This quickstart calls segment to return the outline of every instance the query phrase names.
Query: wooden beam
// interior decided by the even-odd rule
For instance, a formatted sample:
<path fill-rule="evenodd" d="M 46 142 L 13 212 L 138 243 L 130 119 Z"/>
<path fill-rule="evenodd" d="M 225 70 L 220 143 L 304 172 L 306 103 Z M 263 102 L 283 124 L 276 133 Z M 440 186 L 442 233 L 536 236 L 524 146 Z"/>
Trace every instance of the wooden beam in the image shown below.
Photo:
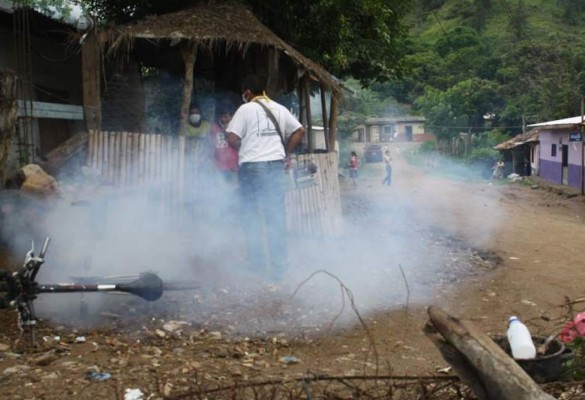
<path fill-rule="evenodd" d="M 521 367 L 509 356 L 489 337 L 469 322 L 460 320 L 435 307 L 430 307 L 428 311 L 430 322 L 426 328 L 427 335 L 438 347 L 446 361 L 451 365 L 459 376 L 474 392 L 480 400 L 554 400 L 554 398 L 543 391 Z M 441 335 L 444 340 L 439 338 L 437 333 Z"/>
<path fill-rule="evenodd" d="M 83 120 L 84 118 L 84 107 L 79 105 L 74 105 L 42 102 L 18 100 L 18 116 L 22 117 L 45 118 L 52 119 Z"/>
<path fill-rule="evenodd" d="M 6 163 L 10 156 L 10 152 L 12 148 L 12 142 L 14 137 L 17 124 L 17 120 L 18 106 L 16 97 L 17 89 L 17 77 L 13 71 L 6 69 L 0 69 L 0 189 L 3 187 L 5 179 L 8 174 L 6 167 Z"/>
<path fill-rule="evenodd" d="M 101 97 L 100 83 L 101 59 L 100 48 L 97 39 L 96 30 L 89 33 L 82 46 L 82 75 L 83 105 L 85 108 L 85 122 L 87 131 L 94 130 L 100 130 L 102 122 Z"/>
<path fill-rule="evenodd" d="M 324 136 L 325 144 L 327 152 L 331 151 L 330 150 L 330 146 L 328 134 L 329 130 L 328 123 L 327 109 L 325 93 L 325 89 L 323 85 L 321 83 L 320 88 L 321 101 L 322 111 L 322 116 L 324 131 Z"/>
<path fill-rule="evenodd" d="M 184 63 L 185 71 L 183 87 L 183 96 L 180 114 L 179 136 L 185 136 L 188 119 L 190 102 L 191 102 L 191 96 L 193 89 L 193 82 L 194 66 L 196 59 L 196 45 L 189 41 L 181 43 L 181 52 Z"/>
<path fill-rule="evenodd" d="M 330 106 L 329 130 L 329 135 L 330 151 L 337 151 L 336 147 L 337 135 L 337 117 L 338 99 L 336 95 L 332 92 Z"/>
<path fill-rule="evenodd" d="M 45 155 L 46 161 L 42 163 L 43 168 L 50 174 L 55 174 L 59 168 L 63 166 L 77 154 L 87 148 L 89 134 L 81 132 L 74 135 Z"/>
<path fill-rule="evenodd" d="M 267 53 L 268 63 L 268 78 L 266 86 L 267 94 L 271 97 L 276 97 L 278 93 L 279 72 L 279 62 L 280 54 L 278 49 L 274 48 L 269 48 Z"/>
<path fill-rule="evenodd" d="M 299 84 L 297 88 L 297 96 L 299 104 L 299 121 L 302 125 L 306 125 L 305 117 L 304 100 L 303 92 L 303 88 L 301 84 Z"/>
<path fill-rule="evenodd" d="M 311 96 L 310 77 L 308 73 L 305 76 L 304 82 L 306 105 L 305 104 L 306 109 L 307 123 L 307 131 L 309 148 L 309 152 L 313 153 L 314 149 L 314 139 L 312 129 L 312 124 L 311 101 Z"/>

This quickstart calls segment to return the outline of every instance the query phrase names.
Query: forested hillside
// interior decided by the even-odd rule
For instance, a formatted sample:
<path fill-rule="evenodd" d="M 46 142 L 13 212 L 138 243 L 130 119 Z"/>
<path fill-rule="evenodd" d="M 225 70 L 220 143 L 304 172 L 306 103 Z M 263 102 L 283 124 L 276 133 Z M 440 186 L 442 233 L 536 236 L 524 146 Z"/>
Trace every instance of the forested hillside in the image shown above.
<path fill-rule="evenodd" d="M 585 0 L 413 0 L 411 12 L 405 23 L 411 28 L 404 44 L 407 55 L 402 61 L 406 71 L 402 77 L 391 82 L 373 85 L 371 89 L 381 95 L 390 95 L 403 104 L 411 105 L 427 118 L 428 126 L 441 138 L 447 138 L 462 132 L 480 132 L 491 126 L 507 134 L 521 133 L 523 121 L 528 123 L 581 115 L 581 98 L 585 93 Z"/>

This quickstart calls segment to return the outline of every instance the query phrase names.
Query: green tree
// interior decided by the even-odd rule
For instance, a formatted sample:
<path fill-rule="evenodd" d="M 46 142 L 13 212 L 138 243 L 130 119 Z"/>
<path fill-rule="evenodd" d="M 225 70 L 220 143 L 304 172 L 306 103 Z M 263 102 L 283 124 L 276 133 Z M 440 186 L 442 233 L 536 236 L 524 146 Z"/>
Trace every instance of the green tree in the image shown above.
<path fill-rule="evenodd" d="M 508 19 L 509 27 L 515 41 L 518 42 L 526 37 L 529 26 L 529 16 L 528 11 L 525 5 L 524 0 L 517 0 L 516 4 L 508 6 Z"/>
<path fill-rule="evenodd" d="M 363 87 L 360 82 L 354 79 L 348 79 L 344 84 L 353 94 L 347 97 L 340 110 L 340 114 L 338 120 L 338 128 L 339 136 L 343 138 L 349 136 L 355 129 L 359 125 L 364 123 L 366 119 L 371 117 L 392 116 L 408 113 L 409 112 L 392 97 L 386 94 L 385 84 L 376 84 L 371 88 Z"/>
<path fill-rule="evenodd" d="M 74 3 L 68 0 L 19 0 L 22 5 L 28 6 L 42 13 L 49 15 L 59 15 L 62 17 L 68 17 L 72 12 Z M 15 0 L 14 3 L 18 3 Z"/>
<path fill-rule="evenodd" d="M 522 42 L 508 49 L 504 53 L 501 66 L 497 73 L 497 78 L 501 85 L 503 96 L 508 99 L 506 109 L 503 113 L 509 119 L 507 125 L 520 125 L 521 114 L 535 114 L 544 119 L 553 119 L 580 114 L 580 97 L 585 91 L 585 75 L 582 66 L 585 61 L 585 49 L 572 43 L 563 43 L 544 36 L 540 43 L 534 40 Z"/>
<path fill-rule="evenodd" d="M 417 99 L 416 104 L 426 117 L 426 127 L 432 131 L 439 140 L 449 139 L 461 131 L 461 126 L 467 125 L 467 120 L 463 120 L 463 117 L 456 114 L 452 104 L 448 103 L 446 98 L 446 94 L 429 86 L 424 95 Z"/>
<path fill-rule="evenodd" d="M 557 0 L 563 9 L 563 16 L 566 21 L 570 24 L 575 25 L 582 23 L 583 15 L 585 8 L 585 1 L 581 0 Z"/>
<path fill-rule="evenodd" d="M 502 107 L 502 99 L 499 93 L 498 85 L 493 82 L 477 78 L 473 78 L 458 83 L 444 92 L 433 88 L 428 88 L 425 94 L 418 99 L 417 103 L 427 119 L 427 126 L 441 139 L 446 139 L 454 136 L 461 132 L 476 133 L 486 131 L 484 115 L 489 114 L 498 115 Z"/>
<path fill-rule="evenodd" d="M 483 31 L 486 26 L 487 22 L 487 18 L 490 10 L 492 6 L 492 0 L 473 0 L 474 11 L 473 15 L 472 24 L 476 31 L 480 32 Z"/>

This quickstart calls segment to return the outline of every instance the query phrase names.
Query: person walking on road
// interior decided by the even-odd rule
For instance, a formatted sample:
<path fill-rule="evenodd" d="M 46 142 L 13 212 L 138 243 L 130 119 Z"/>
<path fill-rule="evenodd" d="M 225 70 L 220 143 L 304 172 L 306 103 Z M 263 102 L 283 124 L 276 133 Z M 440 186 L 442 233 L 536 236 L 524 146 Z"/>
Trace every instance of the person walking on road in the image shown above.
<path fill-rule="evenodd" d="M 358 159 L 357 155 L 355 151 L 351 151 L 350 159 L 348 165 L 349 171 L 349 175 L 352 180 L 353 185 L 354 189 L 357 188 L 358 165 Z"/>
<path fill-rule="evenodd" d="M 392 168 L 391 163 L 392 159 L 389 150 L 386 150 L 383 158 L 386 175 L 382 183 L 384 185 L 390 186 L 391 185 L 392 173 Z"/>

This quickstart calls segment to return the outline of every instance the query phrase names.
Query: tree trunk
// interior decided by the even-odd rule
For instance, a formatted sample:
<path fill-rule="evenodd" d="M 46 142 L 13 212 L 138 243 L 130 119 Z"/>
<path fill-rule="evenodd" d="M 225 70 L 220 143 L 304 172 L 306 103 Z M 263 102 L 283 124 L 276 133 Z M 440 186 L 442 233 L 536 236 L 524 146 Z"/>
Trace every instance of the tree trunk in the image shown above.
<path fill-rule="evenodd" d="M 554 400 L 554 398 L 543 391 L 521 367 L 511 358 L 489 337 L 470 323 L 462 321 L 435 307 L 429 307 L 430 324 L 427 325 L 426 331 L 427 335 L 439 349 L 445 359 L 453 368 L 459 376 L 474 392 L 480 400 Z M 438 337 L 437 332 L 445 339 Z"/>
<path fill-rule="evenodd" d="M 10 154 L 13 139 L 17 122 L 18 106 L 16 95 L 16 76 L 12 71 L 5 69 L 0 69 L 0 190 L 3 186 L 6 178 L 7 171 L 6 164 Z"/>

